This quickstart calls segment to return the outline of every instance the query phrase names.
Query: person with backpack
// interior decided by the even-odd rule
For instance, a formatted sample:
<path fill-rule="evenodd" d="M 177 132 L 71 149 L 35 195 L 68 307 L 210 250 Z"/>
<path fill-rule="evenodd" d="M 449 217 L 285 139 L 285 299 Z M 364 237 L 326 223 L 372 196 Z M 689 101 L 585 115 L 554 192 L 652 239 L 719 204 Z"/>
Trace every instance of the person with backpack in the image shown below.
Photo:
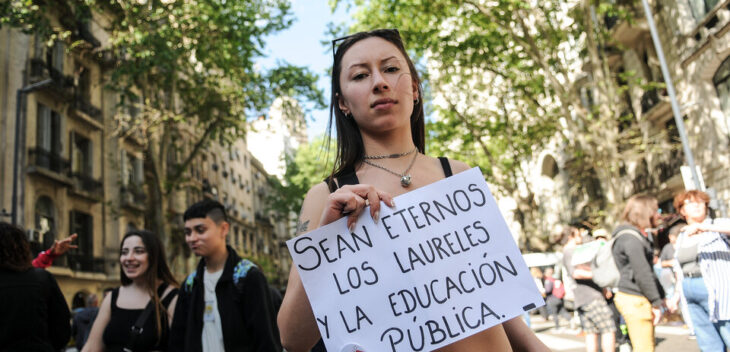
<path fill-rule="evenodd" d="M 571 226 L 565 233 L 568 237 L 563 251 L 563 263 L 568 273 L 576 282 L 574 298 L 575 305 L 581 320 L 585 334 L 586 350 L 590 352 L 598 351 L 598 337 L 600 333 L 601 351 L 615 351 L 615 334 L 616 328 L 613 318 L 613 314 L 606 300 L 607 289 L 606 291 L 593 282 L 593 273 L 590 266 L 589 258 L 580 259 L 578 256 L 574 257 L 573 255 L 577 247 L 583 243 L 583 239 L 579 230 Z"/>
<path fill-rule="evenodd" d="M 554 269 L 551 267 L 547 267 L 544 272 L 544 283 L 546 298 L 546 304 L 549 317 L 550 316 L 554 316 L 555 331 L 560 329 L 559 319 L 560 315 L 568 316 L 568 315 L 564 305 L 563 299 L 565 295 L 565 286 L 561 280 L 554 278 Z"/>
<path fill-rule="evenodd" d="M 633 350 L 638 351 L 654 351 L 655 343 L 654 339 L 655 335 L 654 327 L 659 321 L 666 307 L 663 290 L 652 268 L 653 255 L 652 242 L 646 230 L 657 227 L 660 217 L 658 211 L 658 202 L 654 197 L 643 195 L 635 195 L 629 199 L 622 213 L 622 219 L 624 223 L 617 227 L 612 235 L 613 239 L 606 245 L 610 246 L 614 261 L 619 273 L 618 288 L 614 301 L 616 305 L 626 322 Z"/>
<path fill-rule="evenodd" d="M 232 247 L 226 245 L 226 237 L 229 231 L 229 225 L 223 204 L 213 200 L 204 200 L 190 206 L 183 215 L 185 240 L 195 254 L 201 257 L 196 271 L 190 274 L 181 287 L 169 340 L 169 350 L 190 352 L 235 351 L 246 351 L 269 352 L 282 350 L 275 320 L 275 312 L 270 288 L 262 271 L 253 262 L 241 258 Z"/>

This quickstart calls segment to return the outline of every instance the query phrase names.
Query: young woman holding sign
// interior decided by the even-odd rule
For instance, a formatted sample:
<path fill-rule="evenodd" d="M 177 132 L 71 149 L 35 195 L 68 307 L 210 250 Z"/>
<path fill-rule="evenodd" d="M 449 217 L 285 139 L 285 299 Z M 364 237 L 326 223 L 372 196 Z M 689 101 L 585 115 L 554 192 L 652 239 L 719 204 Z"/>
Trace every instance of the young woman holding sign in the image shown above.
<path fill-rule="evenodd" d="M 337 157 L 331 177 L 310 189 L 303 203 L 298 228 L 299 235 L 348 216 L 348 227 L 352 227 L 365 207 L 370 205 L 370 214 L 376 222 L 379 218 L 381 202 L 394 208 L 393 197 L 432 183 L 456 173 L 470 169 L 464 162 L 431 157 L 423 155 L 425 142 L 423 105 L 420 80 L 413 64 L 406 52 L 397 30 L 380 29 L 339 38 L 333 41 L 334 61 L 332 75 L 329 133 L 334 118 L 337 130 Z M 309 351 L 320 338 L 320 333 L 297 269 L 292 265 L 287 289 L 278 318 L 282 343 L 288 352 Z M 440 351 L 464 351 L 547 350 L 519 316 L 443 348 Z"/>

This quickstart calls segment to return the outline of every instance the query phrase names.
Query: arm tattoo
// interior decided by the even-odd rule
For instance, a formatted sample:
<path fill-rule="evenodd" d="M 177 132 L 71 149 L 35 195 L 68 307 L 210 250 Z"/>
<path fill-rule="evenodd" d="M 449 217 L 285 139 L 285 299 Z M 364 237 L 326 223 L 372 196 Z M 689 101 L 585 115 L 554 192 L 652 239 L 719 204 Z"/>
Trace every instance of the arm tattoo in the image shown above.
<path fill-rule="evenodd" d="M 301 234 L 308 230 L 308 226 L 310 221 L 308 220 L 304 221 L 303 223 L 301 219 L 299 220 L 298 221 L 296 227 L 296 235 Z"/>

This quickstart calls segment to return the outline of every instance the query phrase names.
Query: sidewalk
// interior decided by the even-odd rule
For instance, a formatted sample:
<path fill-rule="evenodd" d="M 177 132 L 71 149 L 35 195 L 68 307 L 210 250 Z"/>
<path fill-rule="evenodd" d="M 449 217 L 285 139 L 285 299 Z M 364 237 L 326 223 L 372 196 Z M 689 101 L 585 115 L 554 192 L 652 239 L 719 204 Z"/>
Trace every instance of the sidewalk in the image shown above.
<path fill-rule="evenodd" d="M 553 320 L 545 321 L 540 315 L 531 315 L 531 327 L 541 341 L 547 345 L 551 350 L 555 351 L 578 352 L 585 351 L 584 335 L 581 333 L 579 324 L 571 328 L 567 321 L 562 321 L 559 329 L 555 331 Z M 700 352 L 696 340 L 689 339 L 689 330 L 685 327 L 665 324 L 657 326 L 655 330 L 656 338 L 656 352 L 672 352 L 676 351 L 689 352 Z"/>

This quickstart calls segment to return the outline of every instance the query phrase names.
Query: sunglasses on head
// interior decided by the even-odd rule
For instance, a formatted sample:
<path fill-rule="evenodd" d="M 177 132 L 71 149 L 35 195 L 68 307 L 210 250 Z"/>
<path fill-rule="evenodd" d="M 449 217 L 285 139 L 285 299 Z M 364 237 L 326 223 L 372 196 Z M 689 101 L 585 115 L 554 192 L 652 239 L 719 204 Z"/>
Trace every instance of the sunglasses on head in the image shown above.
<path fill-rule="evenodd" d="M 370 34 L 374 36 L 381 36 L 394 35 L 399 38 L 400 38 L 399 30 L 395 29 L 378 29 L 367 32 L 361 32 L 341 37 L 332 40 L 332 44 L 333 58 L 335 57 L 338 46 L 338 42 L 340 44 L 345 41 L 355 36 L 360 35 L 364 33 L 366 34 Z"/>

